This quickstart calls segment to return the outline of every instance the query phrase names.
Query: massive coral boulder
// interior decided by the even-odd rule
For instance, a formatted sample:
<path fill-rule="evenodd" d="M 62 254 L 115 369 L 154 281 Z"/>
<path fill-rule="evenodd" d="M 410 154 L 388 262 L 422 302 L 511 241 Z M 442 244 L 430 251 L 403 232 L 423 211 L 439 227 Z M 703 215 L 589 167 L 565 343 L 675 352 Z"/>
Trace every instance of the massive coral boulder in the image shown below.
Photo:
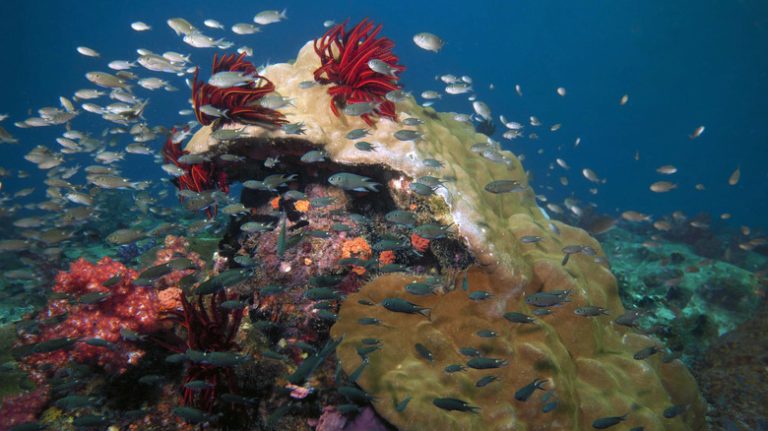
<path fill-rule="evenodd" d="M 681 362 L 663 363 L 659 354 L 645 360 L 633 360 L 633 353 L 655 344 L 645 337 L 617 328 L 610 317 L 580 317 L 573 312 L 581 298 L 529 323 L 518 323 L 503 317 L 509 311 L 531 314 L 531 309 L 518 299 L 508 297 L 508 286 L 481 269 L 473 268 L 444 294 L 425 296 L 410 295 L 404 289 L 409 283 L 424 281 L 418 277 L 397 274 L 379 277 L 348 298 L 342 306 L 338 323 L 332 329 L 332 336 L 345 338 L 336 351 L 346 371 L 352 374 L 362 362 L 361 351 L 375 338 L 380 348 L 365 355 L 368 363 L 357 382 L 375 397 L 373 403 L 378 412 L 403 430 L 438 429 L 463 430 L 588 430 L 596 418 L 628 414 L 626 423 L 649 430 L 675 430 L 700 429 L 703 419 L 702 404 L 694 382 Z M 428 318 L 421 314 L 397 313 L 377 304 L 392 298 L 400 298 L 430 310 Z M 437 398 L 456 398 L 480 409 L 478 414 L 444 411 L 432 404 Z M 536 379 L 546 379 L 543 389 L 526 401 L 515 400 L 515 392 Z M 474 368 L 465 348 L 476 349 L 480 357 L 498 360 L 492 368 Z M 685 418 L 663 418 L 662 411 L 675 404 L 692 404 Z M 565 280 L 553 259 L 553 279 Z M 478 381 L 489 376 L 496 377 L 493 382 L 478 387 Z M 411 397 L 405 411 L 398 411 L 397 404 Z M 447 366 L 463 366 L 463 371 L 446 371 Z M 470 299 L 482 297 L 478 292 L 490 293 L 488 300 Z M 367 324 L 371 318 L 378 319 L 377 324 Z"/>
<path fill-rule="evenodd" d="M 426 202 L 434 218 L 451 227 L 451 235 L 462 239 L 477 263 L 468 273 L 468 292 L 461 288 L 465 276 L 452 277 L 441 294 L 414 298 L 403 289 L 414 277 L 403 275 L 381 276 L 345 300 L 331 334 L 344 338 L 337 351 L 343 369 L 351 375 L 361 363 L 358 348 L 364 338 L 380 338 L 382 348 L 367 355 L 370 364 L 356 382 L 371 395 L 377 412 L 401 429 L 512 430 L 589 429 L 597 418 L 627 414 L 626 423 L 650 430 L 698 430 L 704 427 L 704 404 L 689 373 L 680 362 L 662 363 L 658 354 L 644 360 L 633 359 L 633 354 L 657 342 L 614 323 L 609 316 L 584 317 L 573 312 L 577 307 L 596 306 L 606 308 L 612 317 L 623 313 L 615 279 L 606 264 L 599 244 L 584 231 L 549 219 L 539 210 L 522 166 L 512 153 L 495 148 L 469 124 L 454 120 L 454 115 L 418 106 L 412 97 L 396 104 L 398 120 L 414 117 L 423 123 L 413 127 L 381 118 L 365 139 L 377 148 L 376 152 L 359 150 L 346 136 L 349 131 L 367 126 L 360 117 L 336 116 L 329 110 L 330 97 L 323 86 L 298 85 L 311 80 L 319 62 L 309 43 L 302 49 L 294 63 L 270 65 L 264 72 L 282 96 L 291 99 L 294 106 L 281 110 L 292 123 L 305 123 L 306 133 L 298 137 L 277 129 L 246 125 L 243 138 L 219 142 L 207 126 L 196 134 L 185 149 L 193 153 L 235 152 L 256 160 L 279 155 L 296 158 L 309 149 L 324 149 L 333 168 L 370 176 L 386 186 L 378 194 L 399 206 L 416 198 Z M 552 314 L 536 318 L 536 324 L 511 323 L 502 316 L 507 312 L 533 313 L 525 300 L 535 293 L 570 290 L 570 301 L 552 309 Z M 483 355 L 509 362 L 504 367 L 484 371 L 474 369 L 448 375 L 443 370 L 448 364 L 466 364 L 469 359 L 458 352 L 460 347 L 476 347 Z M 554 411 L 544 412 L 540 391 L 524 403 L 513 398 L 516 391 L 536 378 L 546 379 L 544 390 L 555 390 L 548 400 L 559 402 Z M 386 298 L 402 298 L 431 309 L 431 320 L 419 314 L 395 313 L 378 304 Z M 408 185 L 423 175 L 439 176 L 447 181 L 433 196 L 415 196 Z M 444 410 L 435 405 L 435 398 L 457 398 L 479 408 L 476 413 Z M 490 193 L 485 185 L 500 179 L 518 182 L 511 193 Z M 672 405 L 687 405 L 684 414 L 667 420 L 662 413 Z M 412 140 L 396 139 L 396 131 L 417 130 L 423 137 Z M 329 172 L 309 167 L 304 174 L 324 182 Z M 480 388 L 474 383 L 484 375 L 496 375 L 500 380 Z M 472 301 L 467 294 L 481 289 L 492 295 L 484 301 Z M 581 250 L 563 263 L 563 249 L 569 245 Z M 358 319 L 376 317 L 383 325 L 362 325 Z M 489 338 L 477 336 L 477 330 L 493 330 L 497 336 Z M 410 396 L 412 403 L 401 412 L 395 405 Z M 432 351 L 432 361 L 426 359 L 423 349 Z M 360 303 L 361 298 L 373 302 L 373 306 Z M 240 129 L 241 125 L 230 124 L 225 128 Z"/>

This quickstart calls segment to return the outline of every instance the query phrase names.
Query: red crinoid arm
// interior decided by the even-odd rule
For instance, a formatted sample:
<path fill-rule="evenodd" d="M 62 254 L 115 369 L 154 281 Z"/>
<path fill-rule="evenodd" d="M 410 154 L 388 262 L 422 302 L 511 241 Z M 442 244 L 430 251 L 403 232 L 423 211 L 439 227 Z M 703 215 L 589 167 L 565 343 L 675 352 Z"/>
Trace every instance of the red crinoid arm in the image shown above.
<path fill-rule="evenodd" d="M 339 116 L 338 107 L 361 101 L 380 102 L 380 106 L 373 112 L 360 117 L 368 124 L 374 125 L 373 116 L 376 115 L 396 119 L 394 104 L 385 99 L 385 93 L 402 88 L 397 84 L 398 77 L 375 72 L 368 67 L 369 60 L 377 59 L 386 63 L 393 69 L 399 71 L 406 70 L 403 66 L 397 64 L 398 58 L 392 52 L 394 44 L 390 39 L 379 36 L 383 26 L 376 25 L 366 18 L 356 25 L 348 34 L 345 30 L 346 22 L 329 29 L 325 34 L 315 41 L 313 47 L 321 62 L 321 66 L 314 71 L 314 79 L 323 84 L 333 84 L 328 90 L 328 94 L 332 96 L 330 107 L 335 116 Z"/>
<path fill-rule="evenodd" d="M 233 121 L 245 123 L 264 123 L 278 125 L 286 123 L 284 115 L 278 111 L 272 110 L 266 113 L 266 108 L 261 107 L 260 113 L 254 121 L 253 116 L 243 109 L 257 105 L 260 98 L 274 91 L 274 84 L 266 78 L 258 74 L 256 67 L 244 59 L 245 53 L 237 55 L 233 54 L 220 56 L 216 53 L 213 58 L 212 70 L 213 74 L 224 71 L 240 72 L 253 78 L 253 81 L 241 86 L 225 88 L 218 88 L 198 79 L 196 70 L 193 82 L 193 105 L 198 121 L 204 125 L 210 124 L 217 119 L 201 112 L 200 107 L 210 105 L 223 111 L 228 110 L 227 118 L 219 118 L 218 121 L 222 123 Z"/>

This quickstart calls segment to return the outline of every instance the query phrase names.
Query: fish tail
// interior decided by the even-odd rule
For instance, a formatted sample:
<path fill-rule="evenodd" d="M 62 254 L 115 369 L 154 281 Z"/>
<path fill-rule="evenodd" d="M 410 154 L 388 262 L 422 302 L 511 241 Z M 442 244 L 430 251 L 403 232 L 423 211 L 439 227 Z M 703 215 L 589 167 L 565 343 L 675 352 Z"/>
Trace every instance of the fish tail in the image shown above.
<path fill-rule="evenodd" d="M 428 319 L 430 322 L 431 320 L 431 309 L 429 308 L 424 308 L 418 311 L 418 313 L 422 315 Z"/>
<path fill-rule="evenodd" d="M 132 189 L 137 190 L 145 190 L 150 186 L 149 182 L 145 181 L 140 181 L 138 182 L 134 182 L 130 184 Z"/>

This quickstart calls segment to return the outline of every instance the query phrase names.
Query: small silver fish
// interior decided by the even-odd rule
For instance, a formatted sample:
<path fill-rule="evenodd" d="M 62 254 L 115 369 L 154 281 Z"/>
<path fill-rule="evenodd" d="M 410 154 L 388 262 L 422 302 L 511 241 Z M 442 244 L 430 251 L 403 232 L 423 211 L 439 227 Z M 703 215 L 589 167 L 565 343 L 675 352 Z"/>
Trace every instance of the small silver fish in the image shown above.
<path fill-rule="evenodd" d="M 285 133 L 289 135 L 304 135 L 306 131 L 305 125 L 302 121 L 298 123 L 290 123 L 281 125 L 281 130 Z"/>
<path fill-rule="evenodd" d="M 218 88 L 226 88 L 246 85 L 254 81 L 253 77 L 244 74 L 240 72 L 222 71 L 211 76 L 208 81 L 208 84 Z"/>
<path fill-rule="evenodd" d="M 328 181 L 330 184 L 345 190 L 364 191 L 371 191 L 375 192 L 379 190 L 375 188 L 381 184 L 374 182 L 370 178 L 351 173 L 341 172 L 342 173 L 337 173 L 329 177 Z"/>
<path fill-rule="evenodd" d="M 131 23 L 131 27 L 133 30 L 138 32 L 151 30 L 151 26 L 141 21 L 138 21 Z"/>
<path fill-rule="evenodd" d="M 585 317 L 593 317 L 601 315 L 609 315 L 608 310 L 604 308 L 595 306 L 585 306 L 583 307 L 579 307 L 574 310 L 574 314 Z"/>
<path fill-rule="evenodd" d="M 387 93 L 386 92 L 385 98 L 389 101 L 396 103 L 400 102 L 404 100 L 411 95 L 403 90 L 393 90 Z"/>
<path fill-rule="evenodd" d="M 78 53 L 79 53 L 85 56 L 94 57 L 100 57 L 100 55 L 98 52 L 91 48 L 83 46 L 78 46 L 76 49 Z"/>
<path fill-rule="evenodd" d="M 209 104 L 205 104 L 199 108 L 200 112 L 212 117 L 220 117 L 227 118 L 228 109 L 221 110 Z"/>
<path fill-rule="evenodd" d="M 282 109 L 289 106 L 293 106 L 293 99 L 287 98 L 275 93 L 264 96 L 258 101 L 259 105 L 263 107 L 268 109 L 277 110 Z"/>
<path fill-rule="evenodd" d="M 203 24 L 207 27 L 217 29 L 224 29 L 224 25 L 219 22 L 219 21 L 212 19 L 206 19 Z"/>
<path fill-rule="evenodd" d="M 346 138 L 351 140 L 355 140 L 360 139 L 370 134 L 368 130 L 369 129 L 355 129 L 347 133 Z"/>
<path fill-rule="evenodd" d="M 301 162 L 306 163 L 316 163 L 325 161 L 328 154 L 322 150 L 311 150 L 304 154 L 300 159 Z"/>
<path fill-rule="evenodd" d="M 422 138 L 422 134 L 420 132 L 413 130 L 409 130 L 403 129 L 398 131 L 393 134 L 395 138 L 401 141 L 410 141 L 417 140 Z"/>
<path fill-rule="evenodd" d="M 513 180 L 497 180 L 489 183 L 485 185 L 484 189 L 491 193 L 497 194 L 517 192 L 521 192 L 526 190 L 526 187 L 522 185 L 519 181 Z"/>
<path fill-rule="evenodd" d="M 404 125 L 409 126 L 415 126 L 420 125 L 425 123 L 421 120 L 417 118 L 413 117 L 408 117 L 410 118 L 407 118 L 402 121 Z"/>
<path fill-rule="evenodd" d="M 185 170 L 173 164 L 168 163 L 170 164 L 165 164 L 161 167 L 164 171 L 170 175 L 177 177 L 179 177 L 185 174 Z"/>
<path fill-rule="evenodd" d="M 413 36 L 413 41 L 419 48 L 436 53 L 440 51 L 444 45 L 444 41 L 439 37 L 431 33 L 427 32 L 422 32 Z"/>
<path fill-rule="evenodd" d="M 396 73 L 400 70 L 397 68 L 392 66 L 386 62 L 379 59 L 371 59 L 367 64 L 370 69 L 375 72 L 385 75 L 389 76 L 396 77 Z"/>
<path fill-rule="evenodd" d="M 279 22 L 288 18 L 286 14 L 287 10 L 283 9 L 282 11 L 272 10 L 266 10 L 259 13 L 252 20 L 257 24 L 262 25 L 266 25 Z"/>
<path fill-rule="evenodd" d="M 273 229 L 275 227 L 269 223 L 259 222 L 249 222 L 240 226 L 241 231 L 248 233 L 265 232 Z"/>
<path fill-rule="evenodd" d="M 441 95 L 437 92 L 435 91 L 429 90 L 421 93 L 421 97 L 428 100 L 440 99 Z"/>
<path fill-rule="evenodd" d="M 260 31 L 258 27 L 248 23 L 235 23 L 231 28 L 232 32 L 239 35 L 247 35 L 256 33 Z"/>
<path fill-rule="evenodd" d="M 298 87 L 302 89 L 307 89 L 312 88 L 318 85 L 319 84 L 315 81 L 312 80 L 308 81 L 303 81 L 298 84 Z"/>
<path fill-rule="evenodd" d="M 379 107 L 379 103 L 373 102 L 363 102 L 350 104 L 344 107 L 343 111 L 345 115 L 354 116 L 359 116 L 371 113 Z"/>
<path fill-rule="evenodd" d="M 361 151 L 365 151 L 367 152 L 372 151 L 376 151 L 376 149 L 373 144 L 370 143 L 365 141 L 359 141 L 354 144 L 355 148 Z"/>

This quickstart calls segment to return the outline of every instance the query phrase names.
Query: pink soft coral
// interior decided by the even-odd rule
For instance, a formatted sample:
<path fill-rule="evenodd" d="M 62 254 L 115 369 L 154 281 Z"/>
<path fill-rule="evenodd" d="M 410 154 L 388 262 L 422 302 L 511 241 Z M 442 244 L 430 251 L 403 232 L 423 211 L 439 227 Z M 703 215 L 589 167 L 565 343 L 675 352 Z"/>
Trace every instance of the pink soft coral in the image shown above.
<path fill-rule="evenodd" d="M 66 316 L 62 321 L 42 327 L 38 334 L 22 334 L 23 345 L 64 338 L 78 340 L 71 350 L 58 350 L 51 352 L 33 354 L 24 358 L 23 362 L 38 381 L 46 377 L 41 370 L 48 369 L 49 374 L 72 360 L 81 363 L 100 365 L 109 372 L 122 373 L 145 354 L 131 342 L 121 337 L 121 329 L 145 334 L 157 328 L 159 310 L 157 296 L 154 290 L 135 286 L 132 281 L 137 277 L 136 272 L 109 258 L 105 257 L 96 264 L 81 259 L 71 264 L 69 272 L 59 272 L 52 292 L 69 295 L 67 299 L 51 299 L 39 316 L 40 320 Z M 107 347 L 85 343 L 96 338 L 106 341 Z M 108 287 L 103 286 L 104 282 L 120 274 L 120 280 Z"/>
<path fill-rule="evenodd" d="M 0 406 L 0 431 L 7 431 L 20 424 L 35 421 L 37 417 L 41 412 L 48 402 L 50 397 L 50 387 L 43 385 L 32 391 L 6 398 L 2 402 Z"/>

